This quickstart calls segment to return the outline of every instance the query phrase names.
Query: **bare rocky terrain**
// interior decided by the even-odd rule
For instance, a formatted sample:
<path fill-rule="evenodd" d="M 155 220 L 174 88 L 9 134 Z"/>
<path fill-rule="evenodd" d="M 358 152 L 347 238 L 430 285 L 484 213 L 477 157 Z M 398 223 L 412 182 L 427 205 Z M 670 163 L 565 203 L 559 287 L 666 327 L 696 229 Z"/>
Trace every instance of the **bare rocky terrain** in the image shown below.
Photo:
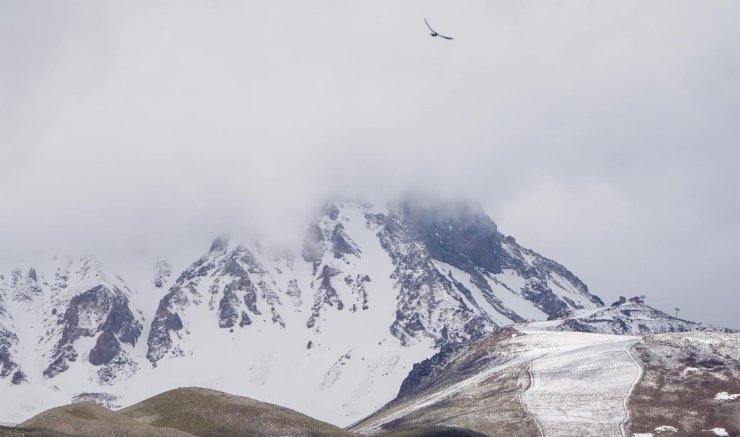
<path fill-rule="evenodd" d="M 626 428 L 630 433 L 649 434 L 673 435 L 700 436 L 720 435 L 713 430 L 722 429 L 730 436 L 740 435 L 740 334 L 704 333 L 649 335 L 632 349 L 632 353 L 642 366 L 642 375 L 628 400 L 630 415 Z"/>

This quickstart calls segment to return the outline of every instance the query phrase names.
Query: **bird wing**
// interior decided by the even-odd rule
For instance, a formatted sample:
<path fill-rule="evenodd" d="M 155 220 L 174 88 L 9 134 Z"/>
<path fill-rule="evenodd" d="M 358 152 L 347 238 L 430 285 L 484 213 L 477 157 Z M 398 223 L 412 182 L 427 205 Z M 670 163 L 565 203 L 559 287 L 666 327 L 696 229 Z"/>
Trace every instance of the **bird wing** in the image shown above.
<path fill-rule="evenodd" d="M 424 21 L 426 25 L 429 29 L 431 31 L 435 33 L 437 33 L 434 30 L 429 24 L 426 18 L 424 18 Z"/>
<path fill-rule="evenodd" d="M 449 40 L 453 40 L 455 38 L 446 36 L 439 34 L 438 34 L 439 37 Z"/>

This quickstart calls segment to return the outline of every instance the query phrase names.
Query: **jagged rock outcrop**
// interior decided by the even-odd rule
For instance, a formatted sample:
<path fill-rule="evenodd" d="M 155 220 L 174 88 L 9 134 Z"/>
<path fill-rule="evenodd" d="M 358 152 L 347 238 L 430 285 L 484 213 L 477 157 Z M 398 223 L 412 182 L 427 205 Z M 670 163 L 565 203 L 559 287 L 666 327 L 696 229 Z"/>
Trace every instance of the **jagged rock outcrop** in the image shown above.
<path fill-rule="evenodd" d="M 522 321 L 531 317 L 532 311 L 520 311 L 522 301 L 548 317 L 562 310 L 595 307 L 603 304 L 578 278 L 562 266 L 518 245 L 513 238 L 502 235 L 494 223 L 480 208 L 467 204 L 419 204 L 409 201 L 391 208 L 389 214 L 369 214 L 368 219 L 379 227 L 378 235 L 384 248 L 391 255 L 396 269 L 393 274 L 400 292 L 397 318 L 391 329 L 404 343 L 432 327 L 432 336 L 439 340 L 457 342 L 479 338 L 493 327 Z M 447 301 L 447 306 L 436 304 Z"/>
<path fill-rule="evenodd" d="M 18 384 L 26 379 L 19 365 L 14 360 L 12 349 L 18 344 L 18 337 L 8 329 L 0 326 L 0 379 L 12 378 L 12 384 Z"/>
<path fill-rule="evenodd" d="M 95 362 L 89 361 L 94 365 L 108 364 L 121 352 L 119 341 L 134 346 L 142 331 L 142 326 L 130 309 L 128 299 L 118 287 L 107 287 L 103 285 L 99 285 L 72 297 L 60 321 L 63 325 L 61 337 L 53 349 L 51 357 L 52 361 L 44 371 L 44 376 L 53 377 L 69 368 L 69 361 L 76 361 L 79 355 L 73 344 L 81 337 L 94 337 L 99 335 L 95 348 L 90 352 L 90 356 L 95 358 Z M 116 345 L 114 354 L 112 344 Z"/>
<path fill-rule="evenodd" d="M 22 269 L 13 269 L 9 274 L 10 280 L 8 286 L 10 298 L 16 301 L 24 301 L 29 302 L 41 295 L 43 291 L 38 281 L 36 270 L 34 268 L 30 268 L 24 276 Z"/>
<path fill-rule="evenodd" d="M 182 349 L 173 343 L 173 337 L 182 338 L 185 334 L 181 332 L 187 320 L 183 313 L 189 308 L 203 304 L 216 313 L 219 327 L 229 329 L 236 327 L 241 328 L 251 325 L 253 319 L 265 315 L 269 315 L 271 322 L 281 326 L 285 325 L 279 310 L 283 305 L 280 296 L 283 292 L 278 286 L 271 272 L 266 269 L 252 251 L 244 245 L 229 246 L 225 239 L 219 238 L 214 241 L 208 253 L 190 266 L 182 273 L 165 296 L 161 299 L 153 321 L 147 342 L 148 346 L 147 357 L 153 364 L 170 352 L 174 356 L 182 354 Z"/>
<path fill-rule="evenodd" d="M 536 317 L 545 318 L 568 310 L 597 307 L 602 304 L 577 277 L 562 266 L 518 245 L 513 238 L 502 235 L 492 220 L 479 208 L 466 203 L 421 204 L 408 201 L 393 205 L 382 212 L 373 206 L 357 202 L 330 203 L 308 228 L 301 253 L 302 260 L 310 266 L 310 278 L 302 277 L 302 270 L 295 267 L 295 257 L 283 257 L 280 261 L 260 254 L 257 248 L 244 245 L 230 246 L 225 238 L 216 239 L 206 254 L 184 271 L 160 302 L 148 339 L 148 359 L 154 363 L 166 355 L 179 356 L 184 352 L 178 344 L 187 335 L 185 311 L 205 303 L 216 314 L 219 328 L 248 328 L 258 319 L 284 326 L 286 305 L 301 313 L 307 290 L 313 295 L 304 324 L 318 334 L 325 321 L 335 319 L 335 313 L 369 311 L 378 293 L 394 293 L 397 304 L 385 309 L 395 318 L 386 329 L 404 345 L 430 340 L 437 344 L 464 342 L 479 338 L 497 327 Z M 393 290 L 375 289 L 374 278 L 377 274 L 384 279 L 391 278 Z M 378 261 L 384 261 L 390 269 L 373 271 Z"/>
<path fill-rule="evenodd" d="M 5 295 L 8 289 L 5 283 L 5 277 L 0 274 L 0 379 L 11 378 L 11 383 L 15 385 L 19 384 L 25 380 L 26 376 L 20 368 L 20 366 L 14 359 L 13 350 L 18 344 L 18 336 L 12 331 L 10 326 L 12 321 L 5 306 Z"/>
<path fill-rule="evenodd" d="M 86 367 L 88 362 L 94 366 L 99 382 L 103 383 L 131 375 L 136 365 L 126 350 L 112 348 L 113 342 L 127 345 L 129 352 L 135 345 L 143 330 L 143 321 L 140 314 L 132 309 L 130 301 L 131 291 L 119 277 L 106 275 L 98 263 L 89 257 L 76 260 L 57 260 L 54 267 L 45 271 L 35 268 L 29 268 L 24 276 L 21 269 L 12 269 L 7 281 L 0 282 L 0 294 L 9 299 L 16 314 L 23 318 L 12 321 L 16 324 L 23 323 L 22 337 L 8 329 L 10 318 L 6 317 L 6 323 L 0 322 L 0 362 L 8 363 L 7 369 L 14 383 L 25 381 L 28 377 L 18 362 L 32 364 L 46 362 L 41 372 L 45 378 L 54 378 L 61 373 L 67 371 L 74 362 Z M 8 359 L 10 353 L 21 341 L 25 346 L 24 356 Z M 83 338 L 97 339 L 97 344 L 83 342 Z M 79 360 L 92 355 L 92 360 Z"/>

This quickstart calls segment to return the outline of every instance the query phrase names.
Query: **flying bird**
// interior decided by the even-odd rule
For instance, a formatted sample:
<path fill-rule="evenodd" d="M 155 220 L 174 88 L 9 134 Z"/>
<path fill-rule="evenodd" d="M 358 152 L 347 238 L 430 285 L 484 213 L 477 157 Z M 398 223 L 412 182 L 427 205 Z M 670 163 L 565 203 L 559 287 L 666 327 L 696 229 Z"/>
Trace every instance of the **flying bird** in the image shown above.
<path fill-rule="evenodd" d="M 424 20 L 426 25 L 429 29 L 431 33 L 429 34 L 433 37 L 440 37 L 449 40 L 453 40 L 453 38 L 448 36 L 442 35 L 437 32 L 431 27 L 425 17 Z"/>

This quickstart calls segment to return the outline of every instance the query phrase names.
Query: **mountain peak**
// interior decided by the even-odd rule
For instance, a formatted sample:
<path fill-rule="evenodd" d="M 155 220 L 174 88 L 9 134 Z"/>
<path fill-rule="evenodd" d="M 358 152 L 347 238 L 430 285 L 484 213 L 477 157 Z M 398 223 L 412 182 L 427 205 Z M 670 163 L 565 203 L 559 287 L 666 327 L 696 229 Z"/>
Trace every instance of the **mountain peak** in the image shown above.
<path fill-rule="evenodd" d="M 222 235 L 217 237 L 213 240 L 209 250 L 209 252 L 213 252 L 227 248 L 229 243 L 229 239 L 225 236 Z"/>

